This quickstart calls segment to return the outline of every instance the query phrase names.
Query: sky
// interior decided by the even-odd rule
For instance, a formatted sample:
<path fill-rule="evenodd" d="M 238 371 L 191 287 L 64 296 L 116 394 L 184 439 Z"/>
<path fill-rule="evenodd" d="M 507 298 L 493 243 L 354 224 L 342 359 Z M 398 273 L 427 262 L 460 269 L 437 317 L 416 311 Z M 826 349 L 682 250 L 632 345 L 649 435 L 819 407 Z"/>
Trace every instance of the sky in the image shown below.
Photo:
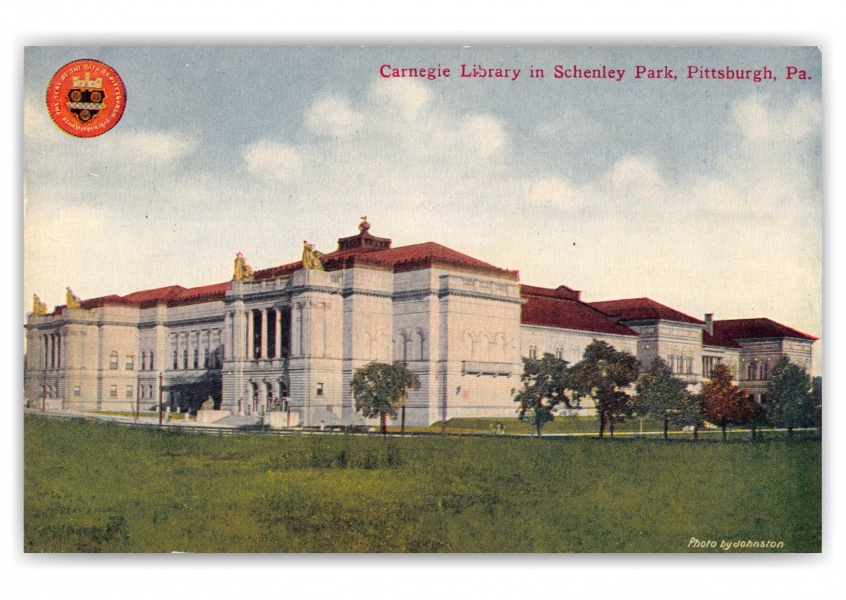
<path fill-rule="evenodd" d="M 367 214 L 373 235 L 391 238 L 395 247 L 432 240 L 503 268 L 518 269 L 522 283 L 580 289 L 587 301 L 645 296 L 701 319 L 707 311 L 717 319 L 767 317 L 815 336 L 822 337 L 822 80 L 820 51 L 809 47 L 730 48 L 500 47 L 28 47 L 24 54 L 24 310 L 31 310 L 33 292 L 50 306 L 63 304 L 66 285 L 83 298 L 176 284 L 188 287 L 230 280 L 234 255 L 241 251 L 255 270 L 297 261 L 305 239 L 324 252 L 335 250 L 338 237 L 353 235 L 361 216 Z M 47 82 L 62 65 L 82 57 L 103 61 L 119 73 L 127 89 L 127 110 L 115 129 L 88 140 L 69 136 L 52 124 L 44 103 Z M 771 69 L 776 81 L 687 79 L 689 68 Z M 381 66 L 450 68 L 449 78 L 384 78 Z M 555 67 L 626 70 L 621 80 L 554 77 Z M 513 69 L 509 78 L 459 77 L 464 67 Z M 637 65 L 659 72 L 670 69 L 677 79 L 635 79 Z M 815 374 L 822 374 L 822 339 L 815 346 Z M 786 79 L 788 65 L 804 71 L 808 79 Z M 543 69 L 545 78 L 528 76 L 531 68 Z"/>

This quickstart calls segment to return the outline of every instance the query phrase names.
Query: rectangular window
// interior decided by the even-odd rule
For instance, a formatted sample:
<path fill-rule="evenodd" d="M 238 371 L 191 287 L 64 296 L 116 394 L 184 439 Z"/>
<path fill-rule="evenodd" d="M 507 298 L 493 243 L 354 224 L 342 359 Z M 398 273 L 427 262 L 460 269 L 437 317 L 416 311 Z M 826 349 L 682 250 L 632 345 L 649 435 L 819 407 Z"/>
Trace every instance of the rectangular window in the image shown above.
<path fill-rule="evenodd" d="M 324 384 L 322 383 L 317 383 L 316 395 L 319 396 L 323 396 L 324 394 Z"/>
<path fill-rule="evenodd" d="M 109 368 L 112 370 L 117 370 L 118 368 L 118 353 L 113 351 L 110 355 L 110 359 Z"/>
<path fill-rule="evenodd" d="M 110 388 L 109 396 L 113 398 L 117 398 L 117 386 L 113 384 Z"/>
<path fill-rule="evenodd" d="M 73 395 L 77 397 L 81 395 L 81 391 L 79 386 L 75 386 L 73 390 Z"/>
<path fill-rule="evenodd" d="M 126 388 L 125 394 L 127 398 L 132 398 L 133 396 L 133 387 L 129 384 Z"/>
<path fill-rule="evenodd" d="M 132 354 L 127 354 L 126 359 L 125 366 L 126 370 L 134 370 L 134 362 L 135 356 Z"/>
<path fill-rule="evenodd" d="M 154 370 L 155 369 L 154 362 L 154 354 L 151 350 L 149 360 L 149 368 L 150 370 Z"/>

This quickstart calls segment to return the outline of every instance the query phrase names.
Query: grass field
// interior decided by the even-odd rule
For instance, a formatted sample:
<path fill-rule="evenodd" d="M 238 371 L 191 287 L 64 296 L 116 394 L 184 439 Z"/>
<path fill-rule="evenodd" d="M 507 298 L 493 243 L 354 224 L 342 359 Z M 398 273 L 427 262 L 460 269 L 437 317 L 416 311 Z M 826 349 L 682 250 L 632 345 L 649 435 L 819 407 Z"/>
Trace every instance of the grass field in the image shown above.
<path fill-rule="evenodd" d="M 647 440 L 545 439 L 506 437 L 423 437 L 389 438 L 336 435 L 218 436 L 134 428 L 102 423 L 27 416 L 25 420 L 24 511 L 25 550 L 32 552 L 446 552 L 694 552 L 690 539 L 713 540 L 716 544 L 746 540 L 782 542 L 785 552 L 821 551 L 821 445 L 819 441 L 701 442 Z"/>

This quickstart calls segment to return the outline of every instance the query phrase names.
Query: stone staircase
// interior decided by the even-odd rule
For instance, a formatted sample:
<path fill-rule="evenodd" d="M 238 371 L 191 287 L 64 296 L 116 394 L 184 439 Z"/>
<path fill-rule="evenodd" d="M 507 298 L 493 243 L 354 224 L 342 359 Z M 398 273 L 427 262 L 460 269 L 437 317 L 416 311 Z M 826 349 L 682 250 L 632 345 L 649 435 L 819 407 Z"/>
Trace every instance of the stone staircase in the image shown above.
<path fill-rule="evenodd" d="M 261 427 L 264 419 L 260 415 L 240 416 L 234 415 L 236 416 L 228 416 L 216 421 L 212 425 L 215 427 L 229 427 L 239 429 L 249 429 Z"/>

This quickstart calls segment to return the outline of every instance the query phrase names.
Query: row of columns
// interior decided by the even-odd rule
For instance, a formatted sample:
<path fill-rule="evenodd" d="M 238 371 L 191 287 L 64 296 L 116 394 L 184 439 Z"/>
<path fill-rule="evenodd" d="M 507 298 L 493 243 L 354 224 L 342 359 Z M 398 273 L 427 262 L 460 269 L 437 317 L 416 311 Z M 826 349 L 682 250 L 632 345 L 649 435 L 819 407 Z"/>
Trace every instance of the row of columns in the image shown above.
<path fill-rule="evenodd" d="M 272 358 L 281 358 L 283 353 L 282 338 L 282 316 L 285 311 L 278 308 L 271 308 L 251 309 L 242 314 L 246 319 L 246 355 L 249 359 Z M 256 335 L 255 331 L 256 321 L 260 321 L 259 326 L 259 342 L 256 346 Z M 271 329 L 273 333 L 273 346 L 269 344 Z M 290 323 L 288 323 L 289 337 L 290 341 Z M 268 319 L 272 312 L 273 320 Z"/>
<path fill-rule="evenodd" d="M 61 333 L 57 332 L 56 333 L 44 334 L 42 336 L 44 355 L 43 367 L 46 369 L 58 369 L 62 367 L 62 341 L 63 337 Z"/>
<path fill-rule="evenodd" d="M 221 354 L 224 350 L 221 344 L 221 334 L 220 329 L 208 329 L 204 330 L 172 334 L 171 344 L 172 351 L 176 353 L 176 360 L 170 366 L 174 369 L 202 369 L 214 366 L 214 352 L 220 348 Z M 206 352 L 208 352 L 209 365 L 206 367 Z M 196 368 L 195 365 L 195 352 L 196 354 Z"/>

